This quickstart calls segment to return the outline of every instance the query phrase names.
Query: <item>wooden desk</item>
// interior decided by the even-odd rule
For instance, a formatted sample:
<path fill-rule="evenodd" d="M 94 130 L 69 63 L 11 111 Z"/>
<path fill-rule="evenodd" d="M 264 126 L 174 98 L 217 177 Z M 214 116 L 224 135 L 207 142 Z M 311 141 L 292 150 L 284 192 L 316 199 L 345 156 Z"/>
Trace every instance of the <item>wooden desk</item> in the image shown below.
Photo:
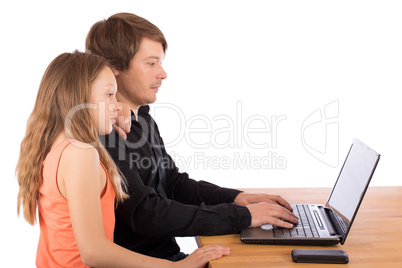
<path fill-rule="evenodd" d="M 339 245 L 327 247 L 268 245 L 254 245 L 241 243 L 239 234 L 196 238 L 198 245 L 218 244 L 231 247 L 231 255 L 209 262 L 209 268 L 215 268 L 228 267 L 232 268 L 243 267 L 296 267 L 300 268 L 309 267 L 362 267 L 369 268 L 402 267 L 402 187 L 369 187 L 351 230 L 344 245 Z M 323 264 L 310 264 L 294 263 L 291 258 L 291 251 L 295 248 L 340 249 L 345 250 L 349 256 L 349 263 L 345 265 Z M 281 189 L 243 189 L 249 192 L 262 192 L 281 195 L 290 203 L 316 203 L 325 204 L 330 192 L 330 188 L 285 188 Z"/>

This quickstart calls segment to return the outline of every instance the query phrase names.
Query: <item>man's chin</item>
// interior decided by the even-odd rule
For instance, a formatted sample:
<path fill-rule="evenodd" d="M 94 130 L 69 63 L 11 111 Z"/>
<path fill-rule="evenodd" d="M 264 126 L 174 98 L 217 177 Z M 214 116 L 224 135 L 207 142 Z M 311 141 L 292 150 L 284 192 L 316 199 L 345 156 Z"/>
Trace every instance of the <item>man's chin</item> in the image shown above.
<path fill-rule="evenodd" d="M 156 102 L 157 99 L 156 96 L 154 98 L 150 99 L 147 101 L 147 105 L 151 104 L 155 102 Z"/>

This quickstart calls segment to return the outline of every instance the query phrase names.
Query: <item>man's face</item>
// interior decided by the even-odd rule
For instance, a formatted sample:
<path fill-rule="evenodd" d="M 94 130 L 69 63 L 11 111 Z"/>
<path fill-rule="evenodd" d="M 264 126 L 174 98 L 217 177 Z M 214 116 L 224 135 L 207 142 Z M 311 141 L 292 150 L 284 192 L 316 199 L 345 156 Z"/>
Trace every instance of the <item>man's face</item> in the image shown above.
<path fill-rule="evenodd" d="M 118 95 L 121 95 L 129 104 L 133 108 L 138 109 L 139 106 L 150 104 L 156 101 L 156 95 L 162 83 L 162 80 L 166 78 L 167 74 L 162 67 L 162 62 L 165 55 L 163 49 L 162 44 L 147 38 L 143 38 L 139 49 L 131 61 L 129 67 L 126 71 L 115 71 L 119 91 Z"/>

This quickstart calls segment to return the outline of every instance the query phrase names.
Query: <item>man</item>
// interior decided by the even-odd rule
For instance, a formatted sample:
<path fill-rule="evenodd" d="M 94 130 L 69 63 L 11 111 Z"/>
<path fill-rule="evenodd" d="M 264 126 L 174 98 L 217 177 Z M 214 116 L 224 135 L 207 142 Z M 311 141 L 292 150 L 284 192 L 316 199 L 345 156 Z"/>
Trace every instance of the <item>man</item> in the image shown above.
<path fill-rule="evenodd" d="M 119 13 L 93 25 L 87 37 L 86 44 L 87 51 L 100 55 L 108 59 L 114 69 L 118 87 L 117 97 L 120 102 L 127 103 L 132 111 L 131 128 L 125 141 L 114 132 L 105 138 L 104 144 L 127 180 L 129 198 L 116 208 L 116 224 L 114 238 L 116 243 L 129 249 L 143 254 L 175 261 L 184 258 L 185 254 L 181 253 L 174 237 L 179 236 L 214 235 L 236 233 L 245 228 L 269 223 L 288 228 L 297 221 L 288 202 L 278 196 L 248 194 L 232 189 L 223 188 L 204 181 L 196 181 L 189 178 L 188 174 L 179 172 L 174 162 L 166 151 L 156 123 L 149 113 L 149 104 L 155 102 L 157 93 L 167 75 L 162 66 L 167 48 L 167 43 L 163 34 L 157 27 L 145 19 L 129 13 Z"/>

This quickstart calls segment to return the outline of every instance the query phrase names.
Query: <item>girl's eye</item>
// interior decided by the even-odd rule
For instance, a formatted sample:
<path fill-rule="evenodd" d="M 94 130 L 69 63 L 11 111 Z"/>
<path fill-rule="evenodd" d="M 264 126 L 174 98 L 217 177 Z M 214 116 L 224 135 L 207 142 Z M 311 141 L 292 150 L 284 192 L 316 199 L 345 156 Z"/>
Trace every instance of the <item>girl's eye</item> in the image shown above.
<path fill-rule="evenodd" d="M 109 98 L 113 96 L 113 94 L 109 93 L 107 95 Z"/>

